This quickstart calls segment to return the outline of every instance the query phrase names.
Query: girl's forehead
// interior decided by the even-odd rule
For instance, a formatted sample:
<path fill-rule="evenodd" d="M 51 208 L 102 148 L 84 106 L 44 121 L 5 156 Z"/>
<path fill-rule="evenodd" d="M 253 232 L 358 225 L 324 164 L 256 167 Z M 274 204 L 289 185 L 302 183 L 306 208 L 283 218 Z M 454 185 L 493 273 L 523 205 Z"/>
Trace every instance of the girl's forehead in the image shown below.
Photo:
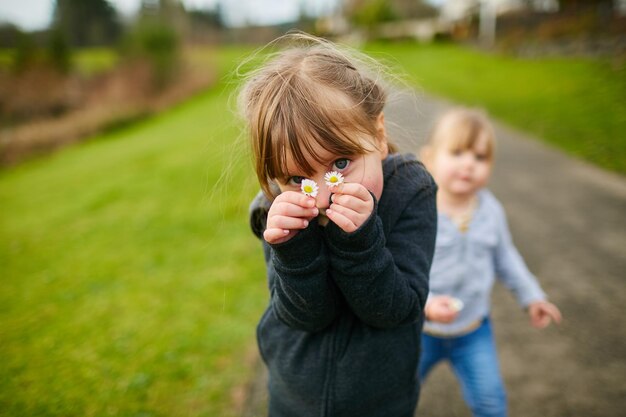
<path fill-rule="evenodd" d="M 356 142 L 361 146 L 357 149 L 354 144 L 341 144 L 341 148 L 346 149 L 346 151 L 339 151 L 327 149 L 323 144 L 313 139 L 309 139 L 305 147 L 302 143 L 298 150 L 313 170 L 313 171 L 324 170 L 336 160 L 340 158 L 344 158 L 353 157 L 357 155 L 374 151 L 376 148 L 373 143 L 360 135 L 355 133 L 358 138 Z M 285 164 L 284 169 L 287 176 L 309 174 L 312 172 L 306 172 L 306 169 L 298 163 L 298 159 L 290 148 L 287 147 L 284 151 L 285 157 Z"/>
<path fill-rule="evenodd" d="M 466 138 L 461 138 L 449 137 L 443 140 L 440 144 L 440 149 L 455 150 L 471 150 L 479 152 L 486 152 L 492 150 L 493 146 L 492 142 L 489 138 L 484 135 L 481 135 L 477 137 L 472 139 Z"/>
<path fill-rule="evenodd" d="M 479 139 L 478 137 L 470 147 L 475 150 L 483 152 L 488 150 L 492 147 L 488 138 L 484 136 L 480 136 Z"/>
<path fill-rule="evenodd" d="M 307 162 L 314 170 L 322 166 L 325 166 L 332 161 L 337 158 L 336 154 L 326 149 L 318 142 L 311 140 L 306 147 L 302 146 L 300 151 Z M 291 149 L 287 148 L 285 151 L 285 171 L 288 176 L 295 175 L 300 175 L 305 171 L 303 167 L 298 164 L 297 159 Z"/>

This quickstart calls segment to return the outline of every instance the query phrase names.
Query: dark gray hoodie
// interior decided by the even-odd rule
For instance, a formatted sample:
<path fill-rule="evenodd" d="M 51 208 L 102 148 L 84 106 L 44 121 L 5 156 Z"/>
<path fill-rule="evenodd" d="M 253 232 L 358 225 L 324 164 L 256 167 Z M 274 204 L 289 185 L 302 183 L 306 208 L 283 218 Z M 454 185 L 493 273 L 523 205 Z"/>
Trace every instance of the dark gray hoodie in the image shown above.
<path fill-rule="evenodd" d="M 270 303 L 257 328 L 259 349 L 269 371 L 269 417 L 378 417 L 413 417 L 419 392 L 417 376 L 423 309 L 428 293 L 428 276 L 433 256 L 437 225 L 436 185 L 424 168 L 413 156 L 392 154 L 383 161 L 384 188 L 371 216 L 358 230 L 348 234 L 331 222 L 324 228 L 315 221 L 288 241 L 275 246 L 263 242 L 270 292 Z M 251 227 L 261 240 L 270 204 L 260 193 L 251 205 Z"/>

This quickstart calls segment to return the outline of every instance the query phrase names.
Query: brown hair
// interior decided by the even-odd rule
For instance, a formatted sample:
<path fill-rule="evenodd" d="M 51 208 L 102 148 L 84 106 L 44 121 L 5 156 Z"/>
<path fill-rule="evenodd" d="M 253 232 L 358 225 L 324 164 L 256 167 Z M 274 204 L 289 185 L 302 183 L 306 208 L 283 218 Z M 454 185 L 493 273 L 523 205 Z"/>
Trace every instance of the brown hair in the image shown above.
<path fill-rule="evenodd" d="M 297 44 L 270 56 L 264 65 L 250 73 L 240 92 L 238 101 L 240 112 L 246 120 L 251 140 L 256 174 L 262 189 L 270 199 L 275 196 L 271 189 L 272 180 L 286 177 L 286 159 L 288 154 L 306 175 L 312 174 L 313 169 L 307 159 L 312 158 L 321 163 L 328 162 L 319 160 L 313 149 L 314 142 L 332 154 L 343 155 L 364 154 L 372 150 L 362 140 L 367 137 L 375 147 L 387 139 L 377 137 L 376 121 L 383 109 L 386 99 L 386 92 L 365 68 L 361 69 L 360 59 L 350 59 L 355 53 L 343 51 L 330 42 L 302 33 L 287 35 L 279 40 Z"/>
<path fill-rule="evenodd" d="M 457 150 L 464 150 L 473 149 L 478 142 L 484 139 L 487 144 L 487 159 L 492 161 L 495 151 L 495 136 L 492 125 L 484 111 L 478 109 L 459 107 L 448 111 L 441 116 L 435 124 L 428 139 L 427 147 L 430 148 L 430 152 L 436 152 L 441 146 L 446 146 L 450 149 Z"/>

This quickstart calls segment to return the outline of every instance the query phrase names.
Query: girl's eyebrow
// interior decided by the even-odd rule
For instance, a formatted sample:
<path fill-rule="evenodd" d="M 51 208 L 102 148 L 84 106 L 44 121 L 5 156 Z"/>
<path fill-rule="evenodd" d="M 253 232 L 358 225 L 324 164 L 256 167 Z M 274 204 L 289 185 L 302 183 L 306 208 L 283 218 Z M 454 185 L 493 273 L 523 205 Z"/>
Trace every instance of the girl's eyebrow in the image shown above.
<path fill-rule="evenodd" d="M 355 154 L 349 154 L 345 153 L 347 154 L 334 154 L 330 155 L 328 159 L 323 159 L 322 162 L 323 165 L 330 165 L 336 161 L 340 159 L 351 159 L 355 157 Z"/>
<path fill-rule="evenodd" d="M 284 183 L 288 182 L 292 177 L 300 177 L 307 178 L 307 175 L 303 175 L 299 173 L 293 173 L 289 171 L 285 171 L 282 175 L 282 176 L 277 179 L 281 180 Z"/>
<path fill-rule="evenodd" d="M 282 177 L 279 177 L 274 179 L 274 181 L 280 184 L 284 185 L 288 185 L 290 180 L 293 177 L 291 176 L 286 176 Z"/>

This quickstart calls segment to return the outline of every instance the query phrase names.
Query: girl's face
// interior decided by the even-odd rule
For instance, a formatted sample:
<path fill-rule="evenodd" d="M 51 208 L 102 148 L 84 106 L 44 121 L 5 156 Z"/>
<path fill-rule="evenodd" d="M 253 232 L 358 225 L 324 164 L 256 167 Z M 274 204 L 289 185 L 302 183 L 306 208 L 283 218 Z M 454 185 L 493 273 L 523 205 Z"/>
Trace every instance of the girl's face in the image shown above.
<path fill-rule="evenodd" d="M 320 186 L 316 199 L 316 205 L 322 216 L 328 207 L 331 193 L 324 180 L 324 175 L 330 171 L 337 171 L 343 175 L 345 182 L 360 183 L 380 200 L 383 189 L 383 181 L 382 160 L 386 158 L 388 153 L 386 142 L 379 144 L 379 150 L 369 143 L 365 145 L 372 151 L 365 154 L 353 155 L 335 155 L 324 149 L 318 144 L 313 144 L 312 148 L 324 163 L 319 163 L 314 160 L 311 161 L 314 172 L 311 176 L 304 174 L 287 154 L 287 174 L 286 178 L 276 180 L 281 192 L 288 191 L 300 191 L 301 181 L 307 178 L 315 181 Z"/>
<path fill-rule="evenodd" d="M 456 149 L 448 144 L 444 143 L 439 145 L 434 151 L 430 165 L 430 170 L 440 190 L 452 196 L 461 197 L 468 197 L 473 195 L 487 184 L 491 172 L 492 162 L 489 156 L 487 139 L 481 138 L 472 148 L 466 149 Z"/>

